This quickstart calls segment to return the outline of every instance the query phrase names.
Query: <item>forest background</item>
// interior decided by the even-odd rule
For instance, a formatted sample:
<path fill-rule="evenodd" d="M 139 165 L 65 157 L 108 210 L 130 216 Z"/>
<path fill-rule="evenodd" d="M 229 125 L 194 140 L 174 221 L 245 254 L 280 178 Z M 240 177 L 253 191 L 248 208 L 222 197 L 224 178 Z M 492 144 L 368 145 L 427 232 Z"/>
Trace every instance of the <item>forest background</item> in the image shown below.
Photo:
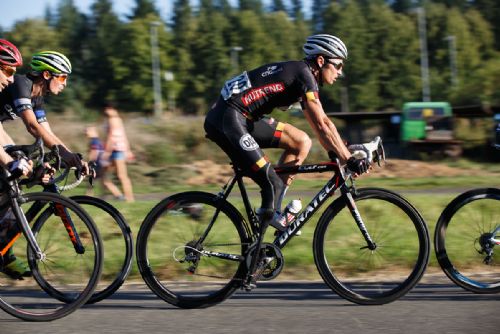
<path fill-rule="evenodd" d="M 25 58 L 24 72 L 28 69 L 30 54 L 45 49 L 57 50 L 66 54 L 72 62 L 74 70 L 65 93 L 48 100 L 51 113 L 72 110 L 83 114 L 100 109 L 105 100 L 114 100 L 123 112 L 152 113 L 154 107 L 151 47 L 151 28 L 157 27 L 162 93 L 164 110 L 174 110 L 182 114 L 203 115 L 217 97 L 225 80 L 243 71 L 270 62 L 303 58 L 301 46 L 309 34 L 326 32 L 341 37 L 349 48 L 349 59 L 345 68 L 345 77 L 335 85 L 322 88 L 321 99 L 327 111 L 340 111 L 342 97 L 350 111 L 399 110 L 403 102 L 422 100 L 419 35 L 416 8 L 425 7 L 431 95 L 433 101 L 449 101 L 454 105 L 500 105 L 500 6 L 496 0 L 445 0 L 421 1 L 343 0 L 339 1 L 313 0 L 311 8 L 305 8 L 302 0 L 273 0 L 265 4 L 260 0 L 200 0 L 195 2 L 187 0 L 173 0 L 173 12 L 168 20 L 161 18 L 153 0 L 137 0 L 128 17 L 121 18 L 113 11 L 113 2 L 109 0 L 95 0 L 88 14 L 81 13 L 72 0 L 61 0 L 56 8 L 47 7 L 44 19 L 26 19 L 15 23 L 9 31 L 0 29 L 0 35 L 18 45 Z M 450 47 L 450 36 L 455 40 L 455 47 Z"/>

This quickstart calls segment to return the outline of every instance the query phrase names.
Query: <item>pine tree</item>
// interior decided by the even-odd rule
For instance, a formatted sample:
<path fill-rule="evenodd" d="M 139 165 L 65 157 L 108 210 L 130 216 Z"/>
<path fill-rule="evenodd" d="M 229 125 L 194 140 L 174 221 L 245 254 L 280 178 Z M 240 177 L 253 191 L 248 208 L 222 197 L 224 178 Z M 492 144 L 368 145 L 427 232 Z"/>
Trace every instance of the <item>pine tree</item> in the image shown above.
<path fill-rule="evenodd" d="M 89 18 L 88 31 L 88 37 L 86 40 L 88 50 L 88 54 L 85 58 L 85 71 L 84 76 L 89 84 L 88 86 L 90 93 L 89 103 L 93 106 L 101 107 L 106 100 L 111 99 L 117 99 L 116 92 L 116 76 L 114 72 L 113 62 L 116 56 L 115 48 L 121 38 L 122 25 L 117 16 L 113 11 L 111 0 L 96 0 L 91 7 L 91 14 Z"/>
<path fill-rule="evenodd" d="M 129 16 L 129 19 L 133 20 L 134 19 L 147 17 L 149 15 L 153 15 L 159 17 L 159 13 L 155 6 L 154 1 L 155 0 L 135 0 L 135 6 L 134 8 L 131 16 Z"/>

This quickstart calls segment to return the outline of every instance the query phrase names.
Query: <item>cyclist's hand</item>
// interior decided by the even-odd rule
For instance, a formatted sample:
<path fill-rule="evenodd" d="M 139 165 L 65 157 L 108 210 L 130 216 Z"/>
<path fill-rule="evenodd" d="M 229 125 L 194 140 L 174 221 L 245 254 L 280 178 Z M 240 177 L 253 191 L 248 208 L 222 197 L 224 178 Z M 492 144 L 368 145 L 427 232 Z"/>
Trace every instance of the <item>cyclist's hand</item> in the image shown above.
<path fill-rule="evenodd" d="M 357 176 L 362 174 L 368 172 L 370 166 L 366 159 L 366 158 L 357 159 L 354 157 L 352 157 L 347 160 L 347 168 Z"/>
<path fill-rule="evenodd" d="M 353 144 L 348 146 L 348 150 L 352 153 L 355 158 L 359 159 L 364 158 L 366 159 L 368 163 L 371 163 L 373 159 L 373 155 L 371 151 L 363 144 Z"/>
<path fill-rule="evenodd" d="M 75 167 L 78 171 L 83 169 L 82 157 L 79 153 L 75 153 L 68 151 L 65 147 L 61 145 L 57 145 L 57 147 L 59 154 L 61 158 L 67 166 L 71 167 Z"/>
<path fill-rule="evenodd" d="M 49 163 L 44 163 L 43 166 L 43 172 L 41 176 L 41 180 L 42 184 L 47 184 L 51 182 L 52 181 L 56 171 Z"/>
<path fill-rule="evenodd" d="M 27 158 L 20 158 L 12 161 L 7 164 L 7 168 L 9 172 L 13 178 L 17 178 L 24 175 L 24 176 L 28 176 L 32 171 L 33 167 L 33 162 L 30 160 L 25 159 Z"/>
<path fill-rule="evenodd" d="M 95 178 L 95 169 L 90 167 L 88 162 L 83 160 L 81 160 L 82 164 L 81 175 L 88 176 Z"/>

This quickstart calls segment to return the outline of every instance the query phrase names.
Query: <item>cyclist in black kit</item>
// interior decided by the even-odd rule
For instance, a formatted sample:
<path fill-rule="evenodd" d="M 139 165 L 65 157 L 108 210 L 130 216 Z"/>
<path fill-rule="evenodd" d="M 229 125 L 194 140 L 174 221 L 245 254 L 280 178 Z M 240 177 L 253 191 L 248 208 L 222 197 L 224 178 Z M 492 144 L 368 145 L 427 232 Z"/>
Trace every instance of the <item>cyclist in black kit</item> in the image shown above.
<path fill-rule="evenodd" d="M 87 163 L 81 159 L 81 155 L 71 152 L 57 136 L 53 133 L 47 120 L 43 106 L 43 97 L 51 93 L 57 95 L 65 88 L 68 76 L 71 72 L 71 63 L 63 54 L 52 51 L 44 51 L 33 55 L 31 63 L 32 72 L 26 75 L 14 75 L 14 80 L 7 88 L 0 92 L 0 126 L 3 130 L 4 121 L 21 118 L 29 132 L 36 138 L 41 137 L 47 147 L 57 146 L 62 160 L 68 165 L 85 173 L 89 172 Z M 27 264 L 16 258 L 11 247 L 2 259 L 3 265 L 2 272 L 13 278 L 21 279 L 24 277 L 31 276 L 31 272 Z M 0 248 L 17 227 L 11 215 L 7 214 L 0 218 L 2 226 L 0 230 Z M 5 146 L 15 144 L 6 132 L 2 131 L 1 144 Z M 46 174 L 44 178 L 47 182 L 50 175 Z"/>
<path fill-rule="evenodd" d="M 333 84 L 342 73 L 343 63 L 347 58 L 347 48 L 339 38 L 326 34 L 320 34 L 309 36 L 303 47 L 306 57 L 301 61 L 290 61 L 267 64 L 255 69 L 241 74 L 227 81 L 221 91 L 221 95 L 208 113 L 204 125 L 207 137 L 217 143 L 238 166 L 248 172 L 249 176 L 261 187 L 262 205 L 257 212 L 262 222 L 269 223 L 276 228 L 282 230 L 287 228 L 276 222 L 276 212 L 281 210 L 281 203 L 288 187 L 292 181 L 294 175 L 286 175 L 281 178 L 277 175 L 261 148 L 280 148 L 285 149 L 277 165 L 300 165 L 305 159 L 311 147 L 311 141 L 306 133 L 289 124 L 282 123 L 265 116 L 272 112 L 274 108 L 288 108 L 292 103 L 300 102 L 305 116 L 324 148 L 329 152 L 335 153 L 342 163 L 346 163 L 349 169 L 358 175 L 368 171 L 368 162 L 363 159 L 355 159 L 344 144 L 335 126 L 324 112 L 318 95 L 319 87 L 325 84 Z"/>
<path fill-rule="evenodd" d="M 16 68 L 22 66 L 23 61 L 22 56 L 17 47 L 7 40 L 0 39 L 0 93 L 7 87 L 14 82 L 14 75 L 16 71 Z M 10 137 L 4 130 L 2 125 L 0 122 L 0 165 L 8 170 L 10 174 L 14 176 L 27 175 L 31 172 L 32 168 L 31 163 L 27 160 L 22 158 L 15 160 L 8 154 L 5 151 L 3 147 L 4 142 L 8 141 Z"/>
<path fill-rule="evenodd" d="M 63 91 L 66 86 L 69 74 L 71 74 L 72 69 L 70 61 L 62 54 L 54 51 L 43 51 L 33 55 L 32 60 L 30 64 L 32 71 L 26 75 L 15 75 L 13 84 L 9 85 L 5 90 L 0 93 L 0 122 L 21 118 L 29 132 L 36 138 L 41 137 L 44 143 L 47 147 L 57 146 L 62 160 L 71 167 L 75 167 L 85 173 L 88 173 L 88 164 L 82 160 L 80 154 L 71 152 L 67 147 L 53 132 L 47 120 L 44 108 L 44 96 L 51 94 L 56 95 Z"/>

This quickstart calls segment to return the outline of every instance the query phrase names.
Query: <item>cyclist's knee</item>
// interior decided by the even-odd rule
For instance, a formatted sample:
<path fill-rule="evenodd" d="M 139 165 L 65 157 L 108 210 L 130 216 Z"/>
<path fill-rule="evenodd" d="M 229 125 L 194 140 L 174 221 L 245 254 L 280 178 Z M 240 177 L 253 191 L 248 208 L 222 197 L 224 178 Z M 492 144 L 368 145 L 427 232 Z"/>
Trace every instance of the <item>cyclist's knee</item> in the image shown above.
<path fill-rule="evenodd" d="M 301 136 L 298 138 L 299 144 L 299 155 L 305 159 L 307 156 L 312 146 L 312 141 L 310 137 L 309 137 L 307 133 L 303 132 Z"/>

